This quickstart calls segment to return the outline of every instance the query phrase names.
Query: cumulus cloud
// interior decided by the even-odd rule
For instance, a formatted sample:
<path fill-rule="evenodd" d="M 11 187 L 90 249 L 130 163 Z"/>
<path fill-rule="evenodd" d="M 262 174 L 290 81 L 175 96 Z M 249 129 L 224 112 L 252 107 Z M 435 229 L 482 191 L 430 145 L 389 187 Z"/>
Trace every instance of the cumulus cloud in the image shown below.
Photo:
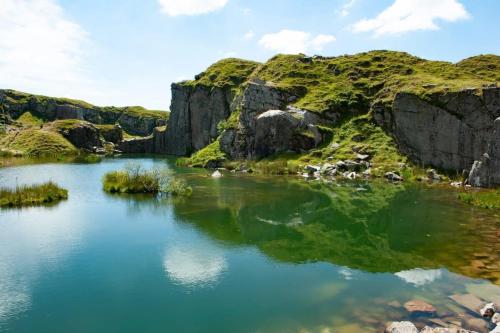
<path fill-rule="evenodd" d="M 353 7 L 357 0 L 348 0 L 342 7 L 340 11 L 340 15 L 346 17 L 344 16 L 348 16 L 350 13 L 351 8 Z"/>
<path fill-rule="evenodd" d="M 295 54 L 298 53 L 306 53 L 311 50 L 316 51 L 321 51 L 324 46 L 335 41 L 337 39 L 332 35 L 326 35 L 322 34 L 314 36 L 308 32 L 292 30 L 286 30 L 286 29 L 279 32 L 264 35 L 259 41 L 259 44 L 263 47 L 267 49 L 283 53 Z"/>
<path fill-rule="evenodd" d="M 82 67 L 85 45 L 88 41 L 88 35 L 78 24 L 68 19 L 60 6 L 53 0 L 0 0 L 0 86 L 8 87 L 38 90 L 42 87 L 48 92 L 52 92 L 64 95 L 63 91 L 72 83 L 84 81 Z"/>
<path fill-rule="evenodd" d="M 373 32 L 377 36 L 389 34 L 399 34 L 412 31 L 423 30 L 438 30 L 439 27 L 436 21 L 441 20 L 449 22 L 454 22 L 460 20 L 466 19 L 470 16 L 463 5 L 457 0 L 396 0 L 393 4 L 374 18 L 370 19 L 364 19 L 354 24 L 353 28 L 354 32 Z"/>
<path fill-rule="evenodd" d="M 229 0 L 158 0 L 163 12 L 170 16 L 193 15 L 197 15 L 204 14 L 219 10 L 223 8 L 227 4 Z"/>

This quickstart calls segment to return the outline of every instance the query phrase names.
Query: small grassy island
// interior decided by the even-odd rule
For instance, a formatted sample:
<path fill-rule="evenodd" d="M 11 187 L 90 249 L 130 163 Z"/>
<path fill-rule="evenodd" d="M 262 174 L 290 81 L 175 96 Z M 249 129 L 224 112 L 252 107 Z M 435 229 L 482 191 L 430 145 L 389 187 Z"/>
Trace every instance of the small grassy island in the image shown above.
<path fill-rule="evenodd" d="M 0 207 L 18 207 L 33 206 L 56 203 L 57 202 L 68 198 L 68 190 L 61 188 L 56 184 L 50 181 L 46 183 L 35 185 L 18 186 L 14 189 L 6 188 L 0 188 Z"/>
<path fill-rule="evenodd" d="M 109 172 L 103 176 L 103 190 L 110 193 L 127 193 L 131 194 L 146 193 L 152 193 L 150 194 L 161 193 L 170 194 L 174 196 L 190 196 L 192 193 L 192 188 L 188 186 L 185 180 L 176 178 L 173 176 L 171 171 L 167 169 L 159 169 L 155 168 L 150 170 L 145 169 L 139 164 L 131 163 L 126 166 L 124 170 L 120 170 Z"/>

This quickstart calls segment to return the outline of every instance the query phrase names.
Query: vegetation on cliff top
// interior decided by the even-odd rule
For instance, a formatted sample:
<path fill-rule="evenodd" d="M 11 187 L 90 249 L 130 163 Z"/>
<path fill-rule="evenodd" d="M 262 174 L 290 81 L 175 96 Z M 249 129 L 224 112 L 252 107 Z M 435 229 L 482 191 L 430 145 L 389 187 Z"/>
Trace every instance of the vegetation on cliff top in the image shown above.
<path fill-rule="evenodd" d="M 477 88 L 500 81 L 500 56 L 492 55 L 482 55 L 466 59 L 456 64 L 440 61 L 431 61 L 419 58 L 403 52 L 381 50 L 335 57 L 308 57 L 304 55 L 278 55 L 263 64 L 234 58 L 222 60 L 212 65 L 192 81 L 187 81 L 183 84 L 214 86 L 219 87 L 227 85 L 234 87 L 243 84 L 251 78 L 256 78 L 272 83 L 276 86 L 297 96 L 294 106 L 312 111 L 321 112 L 328 110 L 340 111 L 345 110 L 368 112 L 370 104 L 377 101 L 384 102 L 391 102 L 395 94 L 402 91 L 411 92 L 423 97 L 431 95 L 436 92 L 453 91 L 471 87 Z"/>
<path fill-rule="evenodd" d="M 209 67 L 207 70 L 197 75 L 195 80 L 185 81 L 184 84 L 191 85 L 201 85 L 219 87 L 223 87 L 227 86 L 232 87 L 237 86 L 245 82 L 249 78 L 252 72 L 261 64 L 257 62 L 233 58 L 228 58 L 217 62 Z"/>
<path fill-rule="evenodd" d="M 373 51 L 364 53 L 329 58 L 323 57 L 307 57 L 303 55 L 277 55 L 252 74 L 257 78 L 271 82 L 283 89 L 291 91 L 299 97 L 294 106 L 318 112 L 329 110 L 351 110 L 367 112 L 371 103 L 377 101 L 391 101 L 397 92 L 405 91 L 424 96 L 437 92 L 458 90 L 468 87 L 480 88 L 484 84 L 489 84 L 500 80 L 500 57 L 490 55 L 471 58 L 457 64 L 446 62 L 425 60 L 403 52 L 385 51 Z"/>
<path fill-rule="evenodd" d="M 18 186 L 14 189 L 6 188 L 0 188 L 0 207 L 11 207 L 32 206 L 44 204 L 50 204 L 68 198 L 68 191 L 59 187 L 59 186 L 52 182 L 48 182 L 40 185 L 22 186 Z"/>
<path fill-rule="evenodd" d="M 169 112 L 157 110 L 149 110 L 139 106 L 115 107 L 98 107 L 84 101 L 74 99 L 50 97 L 26 93 L 13 90 L 0 90 L 0 93 L 4 95 L 5 103 L 15 105 L 22 105 L 20 104 L 28 105 L 33 102 L 34 103 L 44 105 L 44 104 L 69 105 L 79 107 L 85 109 L 90 109 L 103 112 L 118 113 L 136 117 L 146 117 L 162 119 L 168 119 L 169 115 Z M 1 99 L 0 103 L 2 103 Z"/>

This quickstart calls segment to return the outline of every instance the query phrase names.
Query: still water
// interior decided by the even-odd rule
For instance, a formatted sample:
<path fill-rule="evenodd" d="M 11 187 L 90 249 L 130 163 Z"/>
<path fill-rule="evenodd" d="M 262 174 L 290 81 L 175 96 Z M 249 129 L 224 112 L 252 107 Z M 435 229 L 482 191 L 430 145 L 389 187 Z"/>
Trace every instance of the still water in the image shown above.
<path fill-rule="evenodd" d="M 498 260 L 500 227 L 498 214 L 460 204 L 452 191 L 381 183 L 332 184 L 309 183 L 292 177 L 264 177 L 230 174 L 213 180 L 205 170 L 176 169 L 174 159 L 134 159 L 147 167 L 168 166 L 193 187 L 193 197 L 186 199 L 109 195 L 101 191 L 101 178 L 105 172 L 123 167 L 131 159 L 108 159 L 98 164 L 39 164 L 0 169 L 0 184 L 4 186 L 53 180 L 69 190 L 70 199 L 54 206 L 0 211 L 0 332 L 322 332 L 363 332 L 380 331 L 387 321 L 408 318 L 401 304 L 413 299 L 428 300 L 441 314 L 461 311 L 447 296 L 457 293 L 478 292 L 500 293 Z M 489 257 L 480 269 L 474 263 L 485 254 Z"/>

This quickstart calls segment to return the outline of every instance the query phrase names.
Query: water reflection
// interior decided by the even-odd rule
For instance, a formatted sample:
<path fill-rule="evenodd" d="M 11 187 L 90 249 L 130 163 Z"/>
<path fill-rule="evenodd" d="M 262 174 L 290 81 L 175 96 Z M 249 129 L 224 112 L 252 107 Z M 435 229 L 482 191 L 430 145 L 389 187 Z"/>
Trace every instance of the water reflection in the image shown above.
<path fill-rule="evenodd" d="M 418 269 L 411 269 L 413 270 L 402 271 L 394 274 L 408 283 L 412 284 L 416 286 L 423 286 L 429 284 L 442 277 L 443 272 L 439 269 L 430 270 Z"/>
<path fill-rule="evenodd" d="M 72 219 L 70 213 L 66 211 L 62 216 L 44 208 L 38 208 L 22 209 L 23 220 L 18 218 L 22 215 L 13 210 L 3 211 L 0 226 L 0 324 L 4 322 L 9 318 L 16 316 L 29 308 L 31 303 L 32 288 L 44 272 L 57 269 L 72 251 L 79 246 L 84 229 L 80 219 L 76 218 Z"/>
<path fill-rule="evenodd" d="M 214 286 L 220 279 L 227 268 L 227 261 L 222 251 L 207 240 L 201 240 L 195 244 L 189 244 L 181 245 L 179 244 L 171 245 L 167 248 L 164 259 L 164 269 L 168 276 L 173 282 L 192 289 Z"/>
<path fill-rule="evenodd" d="M 322 261 L 366 272 L 390 272 L 415 285 L 421 285 L 439 279 L 439 268 L 443 266 L 455 272 L 477 278 L 482 273 L 465 269 L 473 259 L 474 251 L 482 247 L 490 247 L 491 243 L 485 242 L 484 233 L 496 234 L 500 230 L 493 218 L 461 206 L 455 201 L 449 201 L 455 195 L 446 191 L 424 189 L 416 186 L 389 185 L 384 183 L 328 185 L 318 183 L 308 184 L 294 180 L 266 182 L 266 178 L 249 180 L 233 177 L 222 178 L 214 187 L 209 185 L 210 179 L 194 177 L 190 180 L 197 185 L 192 200 L 173 202 L 174 214 L 181 220 L 192 225 L 215 239 L 238 245 L 254 245 L 267 255 L 279 261 L 296 263 Z M 484 276 L 495 282 L 499 279 L 488 272 Z"/>

